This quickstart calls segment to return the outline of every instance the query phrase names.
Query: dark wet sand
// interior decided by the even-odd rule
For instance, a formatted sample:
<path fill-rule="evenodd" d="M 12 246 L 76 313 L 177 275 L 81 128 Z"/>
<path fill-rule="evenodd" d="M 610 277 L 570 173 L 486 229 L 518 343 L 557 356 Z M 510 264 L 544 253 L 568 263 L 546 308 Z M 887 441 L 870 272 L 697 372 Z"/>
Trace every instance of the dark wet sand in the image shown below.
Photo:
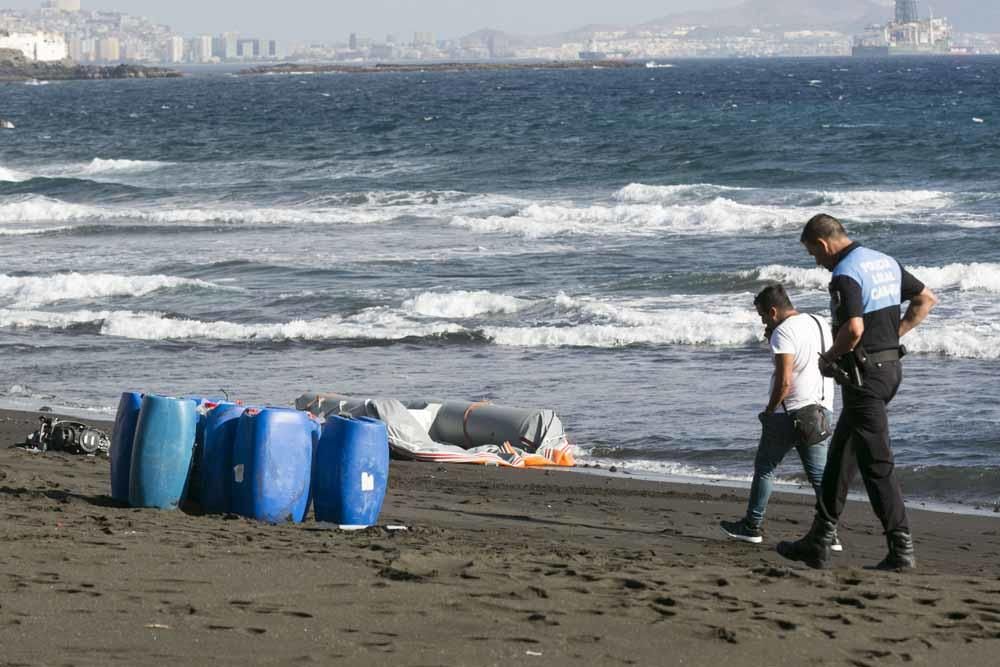
<path fill-rule="evenodd" d="M 237 519 L 116 507 L 108 497 L 108 459 L 32 453 L 10 447 L 35 427 L 34 414 L 0 411 L 0 665 L 290 664 L 401 665 L 621 665 L 997 665 L 1000 652 L 1000 518 L 912 511 L 921 569 L 911 575 L 863 570 L 885 554 L 882 534 L 866 504 L 851 504 L 840 532 L 846 549 L 832 571 L 818 572 L 783 561 L 773 550 L 774 542 L 803 534 L 812 517 L 806 496 L 775 495 L 763 548 L 725 541 L 717 526 L 719 518 L 737 518 L 744 510 L 745 492 L 550 471 L 507 470 L 394 462 L 382 522 L 409 525 L 408 533 L 340 533 L 316 524 L 273 526 Z"/>

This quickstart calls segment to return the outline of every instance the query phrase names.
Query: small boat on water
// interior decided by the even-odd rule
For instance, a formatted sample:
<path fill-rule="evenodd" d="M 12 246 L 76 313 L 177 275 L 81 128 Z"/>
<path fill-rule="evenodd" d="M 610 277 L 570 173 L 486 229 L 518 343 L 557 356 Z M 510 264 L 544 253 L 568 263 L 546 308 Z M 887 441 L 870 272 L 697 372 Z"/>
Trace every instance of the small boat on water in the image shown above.
<path fill-rule="evenodd" d="M 0 118 L 0 129 L 15 129 L 15 124 L 11 121 L 4 119 Z"/>
<path fill-rule="evenodd" d="M 649 61 L 645 63 L 645 67 L 650 69 L 663 68 L 673 68 L 674 66 L 673 64 L 665 63 L 659 63 L 655 61 Z"/>

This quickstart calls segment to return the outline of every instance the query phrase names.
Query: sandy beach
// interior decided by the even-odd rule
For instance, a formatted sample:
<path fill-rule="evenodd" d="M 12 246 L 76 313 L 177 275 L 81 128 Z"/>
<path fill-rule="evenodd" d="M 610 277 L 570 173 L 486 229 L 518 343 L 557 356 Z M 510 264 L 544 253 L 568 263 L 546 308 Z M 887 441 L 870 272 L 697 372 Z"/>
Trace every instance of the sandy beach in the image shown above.
<path fill-rule="evenodd" d="M 772 499 L 765 543 L 761 548 L 726 541 L 717 520 L 741 515 L 746 492 L 545 470 L 515 470 L 393 462 L 382 523 L 407 525 L 408 532 L 368 531 L 347 534 L 316 523 L 270 526 L 235 517 L 201 516 L 118 507 L 108 496 L 108 460 L 56 453 L 38 454 L 11 447 L 35 427 L 36 414 L 6 411 L 0 417 L 0 665 L 289 664 L 502 665 L 514 664 L 773 665 L 995 664 L 1000 644 L 1000 518 L 911 511 L 920 567 L 914 574 L 882 573 L 863 569 L 883 556 L 884 540 L 867 505 L 853 502 L 840 531 L 846 550 L 831 571 L 817 572 L 783 561 L 772 549 L 777 540 L 798 536 L 807 530 L 812 514 L 808 497 L 779 493 Z"/>

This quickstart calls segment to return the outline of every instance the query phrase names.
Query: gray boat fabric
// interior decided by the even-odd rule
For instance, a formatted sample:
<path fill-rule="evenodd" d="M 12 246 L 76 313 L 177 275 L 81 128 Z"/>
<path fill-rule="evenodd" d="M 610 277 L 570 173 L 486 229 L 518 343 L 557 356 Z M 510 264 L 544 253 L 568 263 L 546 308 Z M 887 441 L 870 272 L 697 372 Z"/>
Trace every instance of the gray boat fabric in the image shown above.
<path fill-rule="evenodd" d="M 434 440 L 469 447 L 491 444 L 498 445 L 508 442 L 512 445 L 532 453 L 548 444 L 565 439 L 562 423 L 552 410 L 516 408 L 488 404 L 454 401 L 448 401 L 443 404 L 434 421 L 430 435 Z"/>
<path fill-rule="evenodd" d="M 423 460 L 519 465 L 526 452 L 547 455 L 568 445 L 562 422 L 553 411 L 506 407 L 489 404 L 454 401 L 437 402 L 420 399 L 403 402 L 395 399 L 366 399 L 336 394 L 305 393 L 295 401 L 296 408 L 324 417 L 335 415 L 355 417 L 367 416 L 377 418 L 386 423 L 392 450 L 399 457 Z M 436 414 L 428 431 L 409 410 L 423 411 L 429 409 Z"/>

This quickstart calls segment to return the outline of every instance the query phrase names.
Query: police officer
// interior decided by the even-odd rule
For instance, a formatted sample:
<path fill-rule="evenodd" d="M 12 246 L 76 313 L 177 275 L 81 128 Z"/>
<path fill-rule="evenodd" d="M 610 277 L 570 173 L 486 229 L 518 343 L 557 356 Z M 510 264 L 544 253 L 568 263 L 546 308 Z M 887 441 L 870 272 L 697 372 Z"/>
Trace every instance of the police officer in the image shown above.
<path fill-rule="evenodd" d="M 808 534 L 796 542 L 780 542 L 776 550 L 783 556 L 815 568 L 829 567 L 837 522 L 843 511 L 850 483 L 859 468 L 873 509 L 885 528 L 889 553 L 876 567 L 885 571 L 915 568 L 914 548 L 901 490 L 895 471 L 888 429 L 887 405 L 895 395 L 902 379 L 900 338 L 920 324 L 938 302 L 936 296 L 892 257 L 850 241 L 840 221 L 822 213 L 809 220 L 799 239 L 818 264 L 832 271 L 830 288 L 834 336 L 833 346 L 821 355 L 819 362 L 822 372 L 837 375 L 842 385 L 843 408 L 830 447 L 814 523 Z M 910 302 L 902 318 L 902 302 Z"/>

